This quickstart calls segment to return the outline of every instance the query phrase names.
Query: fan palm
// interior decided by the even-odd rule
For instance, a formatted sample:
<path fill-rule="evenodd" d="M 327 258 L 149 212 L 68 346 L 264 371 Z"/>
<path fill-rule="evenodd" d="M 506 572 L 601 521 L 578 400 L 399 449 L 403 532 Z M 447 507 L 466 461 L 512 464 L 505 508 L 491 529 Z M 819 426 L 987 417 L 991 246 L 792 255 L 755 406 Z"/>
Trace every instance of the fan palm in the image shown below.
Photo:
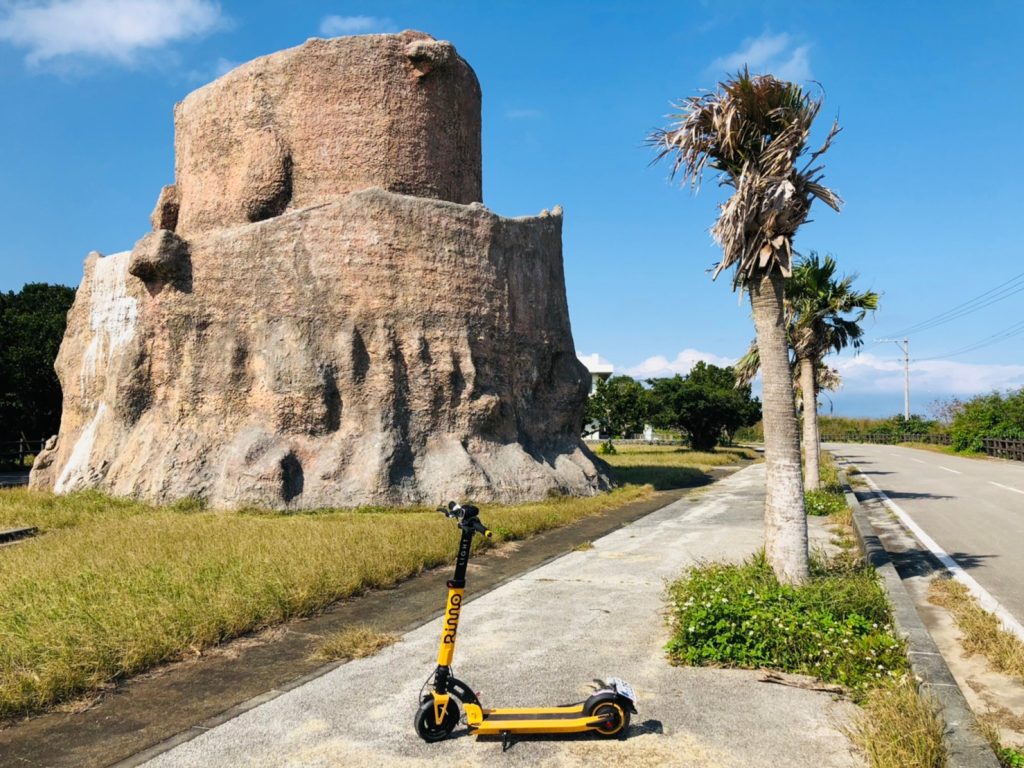
<path fill-rule="evenodd" d="M 767 75 L 751 76 L 746 69 L 719 85 L 716 91 L 684 100 L 672 126 L 652 133 L 649 141 L 658 148 L 657 160 L 673 157 L 672 174 L 697 187 L 707 167 L 720 172 L 721 183 L 733 189 L 711 231 L 724 252 L 714 276 L 733 266 L 733 286 L 749 292 L 763 371 L 763 403 L 767 478 L 765 517 L 766 556 L 778 578 L 785 583 L 801 583 L 808 578 L 807 526 L 804 511 L 797 422 L 789 370 L 784 309 L 784 279 L 791 274 L 793 238 L 817 198 L 838 211 L 841 199 L 821 183 L 821 167 L 814 164 L 827 150 L 839 129 L 834 123 L 821 148 L 808 154 L 806 147 L 812 125 L 823 102 L 795 84 Z"/>
<path fill-rule="evenodd" d="M 787 301 L 791 315 L 791 342 L 799 373 L 800 387 L 804 403 L 803 433 L 805 486 L 811 490 L 820 487 L 819 471 L 819 436 L 817 420 L 817 397 L 820 387 L 818 371 L 823 367 L 822 359 L 830 352 L 838 352 L 849 346 L 856 349 L 863 345 L 861 324 L 867 312 L 877 310 L 879 295 L 872 291 L 859 292 L 853 289 L 854 275 L 836 279 L 837 264 L 834 258 L 826 255 L 823 259 L 813 252 L 797 264 L 787 284 Z"/>
<path fill-rule="evenodd" d="M 837 265 L 833 257 L 827 256 L 822 259 L 813 251 L 798 263 L 786 283 L 785 313 L 787 320 L 787 336 L 791 352 L 791 367 L 794 383 L 803 406 L 803 448 L 805 489 L 820 488 L 819 467 L 820 456 L 817 417 L 817 396 L 820 391 L 837 389 L 841 381 L 838 372 L 826 366 L 822 360 L 831 351 L 837 352 L 851 345 L 856 349 L 862 346 L 863 330 L 860 325 L 867 312 L 877 309 L 879 295 L 872 291 L 857 292 L 851 287 L 857 275 L 847 276 L 840 280 L 835 277 Z M 759 370 L 760 360 L 756 339 L 734 367 L 740 384 L 749 384 Z"/>

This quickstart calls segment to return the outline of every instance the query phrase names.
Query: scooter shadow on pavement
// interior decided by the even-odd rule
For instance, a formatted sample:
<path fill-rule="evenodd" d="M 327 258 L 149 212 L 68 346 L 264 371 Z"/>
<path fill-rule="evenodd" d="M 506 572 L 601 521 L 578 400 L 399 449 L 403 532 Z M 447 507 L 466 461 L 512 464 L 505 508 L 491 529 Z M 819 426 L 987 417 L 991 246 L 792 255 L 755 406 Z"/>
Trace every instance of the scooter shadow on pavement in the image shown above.
<path fill-rule="evenodd" d="M 546 733 L 526 734 L 521 733 L 508 735 L 507 742 L 510 747 L 519 742 L 570 742 L 593 741 L 598 742 L 604 740 L 601 736 L 592 731 L 575 733 L 561 734 Z M 663 724 L 660 720 L 649 719 L 639 723 L 633 723 L 621 734 L 615 739 L 620 741 L 645 734 L 664 734 Z M 503 739 L 501 735 L 477 735 L 477 742 L 503 744 Z M 470 735 L 467 729 L 461 729 L 452 736 L 460 736 L 464 733 Z"/>

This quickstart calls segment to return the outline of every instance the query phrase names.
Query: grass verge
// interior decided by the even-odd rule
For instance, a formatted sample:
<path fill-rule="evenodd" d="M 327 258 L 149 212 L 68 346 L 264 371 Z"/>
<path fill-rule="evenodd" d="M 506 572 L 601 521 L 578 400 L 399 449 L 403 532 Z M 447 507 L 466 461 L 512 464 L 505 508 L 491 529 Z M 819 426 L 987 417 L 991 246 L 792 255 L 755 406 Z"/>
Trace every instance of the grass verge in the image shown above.
<path fill-rule="evenodd" d="M 819 475 L 821 485 L 819 489 L 805 491 L 805 513 L 811 516 L 826 516 L 839 515 L 848 510 L 842 485 L 839 479 L 838 468 L 830 454 L 823 451 L 820 458 Z"/>
<path fill-rule="evenodd" d="M 190 501 L 163 508 L 89 492 L 60 496 L 23 489 L 0 490 L 0 528 L 19 524 L 38 526 L 42 535 L 0 551 L 0 720 L 35 711 L 162 663 L 197 653 L 222 641 L 296 617 L 316 613 L 338 600 L 373 588 L 386 587 L 455 558 L 456 536 L 449 521 L 431 510 L 326 510 L 314 513 L 214 512 Z M 497 541 L 521 538 L 651 496 L 650 486 L 628 486 L 590 498 L 559 498 L 531 504 L 486 507 L 485 518 Z"/>
<path fill-rule="evenodd" d="M 871 768 L 942 768 L 946 762 L 946 752 L 943 737 L 944 723 L 934 702 L 921 694 L 909 676 L 904 676 L 893 683 L 868 690 L 861 704 L 863 712 L 846 731 L 852 742 L 860 748 Z"/>
<path fill-rule="evenodd" d="M 380 650 L 393 644 L 398 641 L 399 636 L 391 633 L 383 633 L 366 626 L 356 626 L 325 636 L 314 653 L 314 657 L 328 661 L 333 661 L 363 658 L 374 654 Z"/>
<path fill-rule="evenodd" d="M 929 601 L 950 611 L 963 635 L 962 645 L 968 654 L 978 653 L 984 656 L 993 668 L 1024 681 L 1024 643 L 1013 634 L 1004 629 L 995 615 L 983 609 L 971 595 L 965 585 L 949 577 L 937 577 L 932 580 L 929 589 Z"/>

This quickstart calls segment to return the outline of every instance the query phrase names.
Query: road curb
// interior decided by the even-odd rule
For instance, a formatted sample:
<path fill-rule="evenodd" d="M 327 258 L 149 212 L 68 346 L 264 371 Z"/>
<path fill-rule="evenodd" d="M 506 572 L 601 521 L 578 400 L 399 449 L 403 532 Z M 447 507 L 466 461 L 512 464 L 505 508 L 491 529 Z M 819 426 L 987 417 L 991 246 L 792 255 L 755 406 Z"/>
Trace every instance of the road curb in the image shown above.
<path fill-rule="evenodd" d="M 939 705 L 946 726 L 947 768 L 999 768 L 1000 764 L 987 740 L 981 735 L 975 716 L 930 634 L 924 625 L 909 593 L 872 525 L 867 512 L 848 484 L 845 475 L 841 473 L 840 478 L 843 485 L 847 502 L 853 513 L 853 525 L 861 549 L 866 559 L 878 573 L 891 605 L 896 630 L 906 643 L 908 661 L 921 689 L 929 693 Z"/>

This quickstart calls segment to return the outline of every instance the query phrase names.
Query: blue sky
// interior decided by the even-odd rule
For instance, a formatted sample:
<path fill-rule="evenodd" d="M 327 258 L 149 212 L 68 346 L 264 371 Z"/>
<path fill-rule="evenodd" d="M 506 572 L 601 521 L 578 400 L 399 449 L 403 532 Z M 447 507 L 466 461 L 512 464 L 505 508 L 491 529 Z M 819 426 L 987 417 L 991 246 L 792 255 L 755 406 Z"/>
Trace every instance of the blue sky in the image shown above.
<path fill-rule="evenodd" d="M 798 81 L 819 80 L 827 94 L 819 131 L 835 116 L 845 128 L 827 157 L 826 181 L 847 200 L 841 215 L 818 207 L 796 241 L 797 249 L 834 253 L 844 271 L 860 273 L 859 285 L 882 292 L 881 310 L 868 323 L 868 338 L 885 338 L 1024 274 L 1018 231 L 1024 161 L 1016 148 L 1024 116 L 1024 4 L 1016 2 L 705 2 L 626 4 L 603 2 L 213 2 L 209 0 L 0 0 L 0 147 L 0 290 L 16 290 L 29 280 L 77 284 L 86 253 L 127 250 L 149 227 L 147 218 L 161 186 L 173 180 L 172 108 L 185 94 L 238 63 L 319 36 L 419 29 L 452 42 L 478 73 L 484 96 L 484 203 L 503 215 L 522 215 L 560 204 L 565 208 L 564 252 L 569 303 L 577 349 L 610 360 L 619 371 L 645 376 L 684 372 L 695 358 L 725 363 L 741 354 L 752 335 L 749 311 L 724 278 L 713 284 L 706 271 L 719 255 L 708 233 L 723 193 L 710 177 L 697 195 L 667 182 L 667 166 L 653 166 L 643 139 L 652 128 L 666 123 L 672 100 L 696 93 L 743 64 Z M 928 360 L 986 339 L 1024 320 L 1024 291 L 911 337 L 913 411 L 922 412 L 933 398 L 1024 385 L 1024 333 L 961 355 Z M 847 384 L 830 398 L 837 414 L 886 415 L 902 410 L 902 373 L 895 344 L 876 344 L 837 360 Z"/>

